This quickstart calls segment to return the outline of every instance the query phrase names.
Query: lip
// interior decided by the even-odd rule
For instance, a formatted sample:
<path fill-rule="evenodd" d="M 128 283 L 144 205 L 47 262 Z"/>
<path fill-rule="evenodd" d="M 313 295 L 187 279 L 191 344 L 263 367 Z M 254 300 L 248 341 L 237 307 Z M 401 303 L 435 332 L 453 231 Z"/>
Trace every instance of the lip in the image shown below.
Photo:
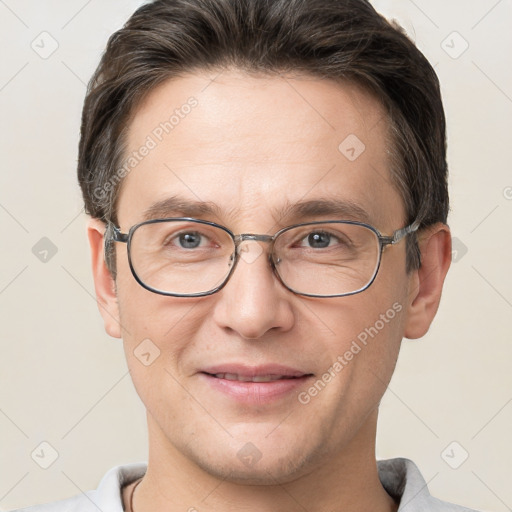
<path fill-rule="evenodd" d="M 277 364 L 251 366 L 240 364 L 223 364 L 202 369 L 199 373 L 200 377 L 212 389 L 225 395 L 238 402 L 259 405 L 272 402 L 286 397 L 304 385 L 313 375 L 297 369 Z M 262 382 L 252 382 L 233 380 L 215 377 L 215 374 L 236 374 L 244 378 L 250 378 L 259 376 L 278 375 L 284 377 L 277 380 Z"/>

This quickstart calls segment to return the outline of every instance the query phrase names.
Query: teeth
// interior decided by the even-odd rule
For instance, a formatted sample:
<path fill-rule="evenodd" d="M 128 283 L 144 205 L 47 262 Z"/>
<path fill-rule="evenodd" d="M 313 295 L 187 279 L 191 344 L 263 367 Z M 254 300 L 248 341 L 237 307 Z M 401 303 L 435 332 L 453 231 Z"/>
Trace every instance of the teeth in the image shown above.
<path fill-rule="evenodd" d="M 251 380 L 254 382 L 267 382 L 275 380 L 278 380 L 284 377 L 280 376 L 273 376 L 269 375 L 267 376 L 256 376 Z"/>
<path fill-rule="evenodd" d="M 236 374 L 224 373 L 215 374 L 215 377 L 223 379 L 235 381 L 252 382 L 269 382 L 281 379 L 286 377 L 279 375 L 263 375 L 251 377 L 247 376 L 241 376 Z"/>

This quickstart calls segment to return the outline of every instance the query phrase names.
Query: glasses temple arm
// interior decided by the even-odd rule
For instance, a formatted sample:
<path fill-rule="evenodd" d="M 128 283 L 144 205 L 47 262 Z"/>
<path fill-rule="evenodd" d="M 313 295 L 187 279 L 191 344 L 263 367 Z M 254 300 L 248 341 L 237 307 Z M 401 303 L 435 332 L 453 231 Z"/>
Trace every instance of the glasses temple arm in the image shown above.
<path fill-rule="evenodd" d="M 420 226 L 420 221 L 416 219 L 413 223 L 405 227 L 395 231 L 389 241 L 393 244 L 397 243 L 403 238 L 409 234 L 413 233 L 418 230 Z"/>

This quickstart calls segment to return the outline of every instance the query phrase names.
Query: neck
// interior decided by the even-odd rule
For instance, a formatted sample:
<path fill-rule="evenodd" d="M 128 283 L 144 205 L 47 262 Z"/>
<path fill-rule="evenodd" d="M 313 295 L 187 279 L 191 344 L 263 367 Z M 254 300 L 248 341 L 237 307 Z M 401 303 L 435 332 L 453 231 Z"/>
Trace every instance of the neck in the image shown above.
<path fill-rule="evenodd" d="M 378 512 L 397 512 L 397 505 L 384 489 L 379 479 L 375 457 L 376 410 L 370 415 L 349 444 L 335 454 L 330 454 L 305 472 L 284 482 L 277 482 L 266 485 L 250 485 L 215 476 L 201 468 L 168 442 L 162 432 L 148 414 L 148 420 L 150 447 L 147 472 L 137 489 L 132 512 L 160 512 L 178 510 L 193 512 L 229 512 L 234 511 L 257 512 L 296 512 L 303 509 L 312 512 L 327 510 L 349 512 L 360 512 L 371 510 Z"/>

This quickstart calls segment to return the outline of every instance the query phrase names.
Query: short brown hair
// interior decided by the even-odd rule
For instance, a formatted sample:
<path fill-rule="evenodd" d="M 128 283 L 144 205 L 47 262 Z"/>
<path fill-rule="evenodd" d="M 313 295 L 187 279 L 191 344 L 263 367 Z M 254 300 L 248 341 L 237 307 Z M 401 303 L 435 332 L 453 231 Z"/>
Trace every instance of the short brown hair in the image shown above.
<path fill-rule="evenodd" d="M 398 26 L 387 21 L 365 0 L 157 0 L 141 6 L 120 30 L 111 36 L 100 63 L 89 83 L 83 110 L 79 146 L 78 175 L 87 213 L 96 218 L 116 222 L 116 204 L 121 182 L 119 171 L 125 150 L 126 134 L 130 121 L 142 99 L 159 84 L 166 80 L 194 70 L 215 70 L 234 67 L 250 73 L 304 72 L 311 76 L 352 81 L 373 92 L 387 109 L 392 143 L 390 149 L 392 178 L 403 199 L 408 222 L 418 219 L 422 228 L 437 222 L 446 222 L 449 205 L 447 183 L 445 119 L 437 76 L 428 61 Z M 413 236 L 408 239 L 407 270 L 420 267 L 417 239 Z M 107 260 L 112 271 L 114 261 Z"/>

